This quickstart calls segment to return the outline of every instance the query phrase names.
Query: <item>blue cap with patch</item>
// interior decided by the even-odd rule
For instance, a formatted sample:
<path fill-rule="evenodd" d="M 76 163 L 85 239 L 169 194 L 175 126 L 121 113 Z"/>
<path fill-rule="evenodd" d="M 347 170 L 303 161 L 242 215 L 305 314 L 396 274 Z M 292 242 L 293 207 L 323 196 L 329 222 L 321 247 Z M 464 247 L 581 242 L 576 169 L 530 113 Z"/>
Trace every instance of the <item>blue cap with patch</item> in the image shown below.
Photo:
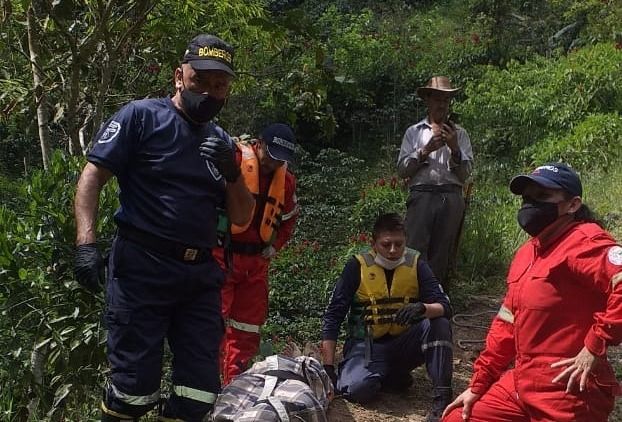
<path fill-rule="evenodd" d="M 266 127 L 262 133 L 261 138 L 266 146 L 269 156 L 276 160 L 292 163 L 295 151 L 295 136 L 290 126 L 280 123 L 275 123 Z"/>
<path fill-rule="evenodd" d="M 560 189 L 573 196 L 582 196 L 582 185 L 578 175 L 571 167 L 563 163 L 548 163 L 538 167 L 530 175 L 520 175 L 513 178 L 510 183 L 510 189 L 513 194 L 521 195 L 528 183 L 532 182 L 549 189 Z"/>

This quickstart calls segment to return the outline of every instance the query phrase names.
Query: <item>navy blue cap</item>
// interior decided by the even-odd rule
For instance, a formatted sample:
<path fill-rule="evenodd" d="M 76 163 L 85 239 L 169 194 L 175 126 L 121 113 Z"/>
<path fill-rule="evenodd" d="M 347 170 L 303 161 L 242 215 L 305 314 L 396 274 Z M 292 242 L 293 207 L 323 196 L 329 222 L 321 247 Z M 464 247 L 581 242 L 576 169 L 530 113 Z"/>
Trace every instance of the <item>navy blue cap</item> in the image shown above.
<path fill-rule="evenodd" d="M 295 151 L 295 136 L 290 126 L 280 123 L 276 123 L 270 125 L 263 130 L 261 137 L 266 146 L 269 156 L 276 160 L 289 162 L 290 164 L 293 160 Z"/>
<path fill-rule="evenodd" d="M 200 34 L 191 40 L 184 54 L 182 63 L 188 63 L 195 70 L 222 70 L 235 77 L 233 61 L 234 50 L 232 46 L 214 35 L 204 34 Z"/>
<path fill-rule="evenodd" d="M 513 194 L 521 195 L 528 183 L 533 182 L 548 189 L 560 189 L 573 196 L 582 196 L 582 184 L 576 172 L 566 164 L 562 163 L 548 163 L 538 167 L 530 175 L 520 175 L 513 178 L 510 183 L 510 189 Z"/>

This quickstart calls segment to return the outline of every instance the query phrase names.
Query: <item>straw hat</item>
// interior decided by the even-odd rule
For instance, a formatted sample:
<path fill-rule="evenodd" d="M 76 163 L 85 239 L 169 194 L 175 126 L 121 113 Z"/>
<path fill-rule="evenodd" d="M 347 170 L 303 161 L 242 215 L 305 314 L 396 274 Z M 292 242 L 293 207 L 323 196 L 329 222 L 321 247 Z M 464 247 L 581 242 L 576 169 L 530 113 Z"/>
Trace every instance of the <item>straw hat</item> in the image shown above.
<path fill-rule="evenodd" d="M 417 88 L 417 95 L 422 98 L 433 92 L 445 92 L 454 95 L 461 88 L 453 88 L 449 80 L 446 76 L 434 76 L 429 80 L 425 86 Z"/>

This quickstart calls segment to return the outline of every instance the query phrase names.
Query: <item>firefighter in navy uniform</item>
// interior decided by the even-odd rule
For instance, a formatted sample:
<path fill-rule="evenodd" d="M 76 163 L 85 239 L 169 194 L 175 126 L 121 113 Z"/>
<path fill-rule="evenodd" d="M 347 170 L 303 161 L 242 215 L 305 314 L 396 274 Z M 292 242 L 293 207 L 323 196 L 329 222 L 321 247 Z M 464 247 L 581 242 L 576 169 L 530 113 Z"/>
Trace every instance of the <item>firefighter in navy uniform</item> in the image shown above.
<path fill-rule="evenodd" d="M 222 346 L 221 368 L 223 384 L 228 384 L 232 378 L 244 371 L 259 348 L 261 325 L 266 321 L 268 310 L 268 271 L 271 260 L 290 238 L 294 229 L 298 209 L 295 192 L 296 188 L 296 177 L 290 172 L 288 166 L 293 161 L 295 150 L 295 138 L 292 129 L 286 124 L 277 123 L 266 126 L 259 139 L 248 142 L 237 142 L 237 159 L 241 163 L 242 173 L 247 186 L 256 199 L 256 206 L 251 220 L 245 225 L 233 225 L 230 249 L 232 253 L 231 264 L 222 291 L 222 311 L 227 326 Z M 214 256 L 225 267 L 225 250 L 217 248 Z"/>
<path fill-rule="evenodd" d="M 106 290 L 107 354 L 111 371 L 101 404 L 102 422 L 136 421 L 159 403 L 164 339 L 166 338 L 173 356 L 172 369 L 172 391 L 160 414 L 160 420 L 199 422 L 209 412 L 220 389 L 218 361 L 219 347 L 223 332 L 220 291 L 225 276 L 210 253 L 216 242 L 217 208 L 224 206 L 231 221 L 244 225 L 250 219 L 254 200 L 245 185 L 234 154 L 234 145 L 228 134 L 211 121 L 223 106 L 234 76 L 232 47 L 217 37 L 203 34 L 192 39 L 174 76 L 176 92 L 172 97 L 133 101 L 116 113 L 96 136 L 78 184 L 75 201 L 77 228 L 75 274 L 79 283 L 94 291 L 100 290 L 102 260 L 96 244 L 96 218 L 99 195 L 105 183 L 113 176 L 117 178 L 120 190 L 120 207 L 114 216 L 118 229 L 111 252 Z"/>
<path fill-rule="evenodd" d="M 322 339 L 322 352 L 325 368 L 344 397 L 354 402 L 365 403 L 374 398 L 379 390 L 394 391 L 405 391 L 412 383 L 410 371 L 424 363 L 433 385 L 433 404 L 426 420 L 437 421 L 446 405 L 451 401 L 452 355 L 452 339 L 449 319 L 451 310 L 449 300 L 428 266 L 415 250 L 405 248 L 406 240 L 403 220 L 398 214 L 383 214 L 374 223 L 371 251 L 357 255 L 349 260 L 337 282 L 323 319 Z M 335 348 L 340 326 L 349 310 L 348 334 L 344 349 L 344 360 L 340 363 L 337 377 L 334 365 Z"/>

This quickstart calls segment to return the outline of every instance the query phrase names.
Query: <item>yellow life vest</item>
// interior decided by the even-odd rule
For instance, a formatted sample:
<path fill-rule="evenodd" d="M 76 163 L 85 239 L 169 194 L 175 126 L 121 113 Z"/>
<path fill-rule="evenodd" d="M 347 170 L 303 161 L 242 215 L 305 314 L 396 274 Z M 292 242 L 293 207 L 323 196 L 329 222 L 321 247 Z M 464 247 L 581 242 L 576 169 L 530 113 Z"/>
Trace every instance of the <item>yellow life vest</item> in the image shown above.
<path fill-rule="evenodd" d="M 275 240 L 277 231 L 282 219 L 284 205 L 285 189 L 285 181 L 287 169 L 287 162 L 284 165 L 276 169 L 272 177 L 262 216 L 259 230 L 262 241 L 267 244 L 271 244 Z M 242 153 L 241 172 L 244 178 L 245 183 L 250 192 L 257 198 L 259 195 L 259 180 L 260 164 L 252 145 L 244 142 L 238 142 L 236 145 Z M 232 224 L 231 229 L 232 234 L 241 233 L 248 229 L 255 218 L 253 217 L 246 225 L 240 226 Z M 255 215 L 255 209 L 253 209 L 253 215 Z"/>
<path fill-rule="evenodd" d="M 405 331 L 408 327 L 394 323 L 393 319 L 396 311 L 406 304 L 417 301 L 419 297 L 419 286 L 417 274 L 417 265 L 419 252 L 407 248 L 405 254 L 405 261 L 394 270 L 390 292 L 388 286 L 384 268 L 374 262 L 375 252 L 364 253 L 355 256 L 361 266 L 361 281 L 350 310 L 349 324 L 351 329 L 350 334 L 355 337 L 360 338 L 369 333 L 375 340 L 387 334 L 398 335 Z"/>

